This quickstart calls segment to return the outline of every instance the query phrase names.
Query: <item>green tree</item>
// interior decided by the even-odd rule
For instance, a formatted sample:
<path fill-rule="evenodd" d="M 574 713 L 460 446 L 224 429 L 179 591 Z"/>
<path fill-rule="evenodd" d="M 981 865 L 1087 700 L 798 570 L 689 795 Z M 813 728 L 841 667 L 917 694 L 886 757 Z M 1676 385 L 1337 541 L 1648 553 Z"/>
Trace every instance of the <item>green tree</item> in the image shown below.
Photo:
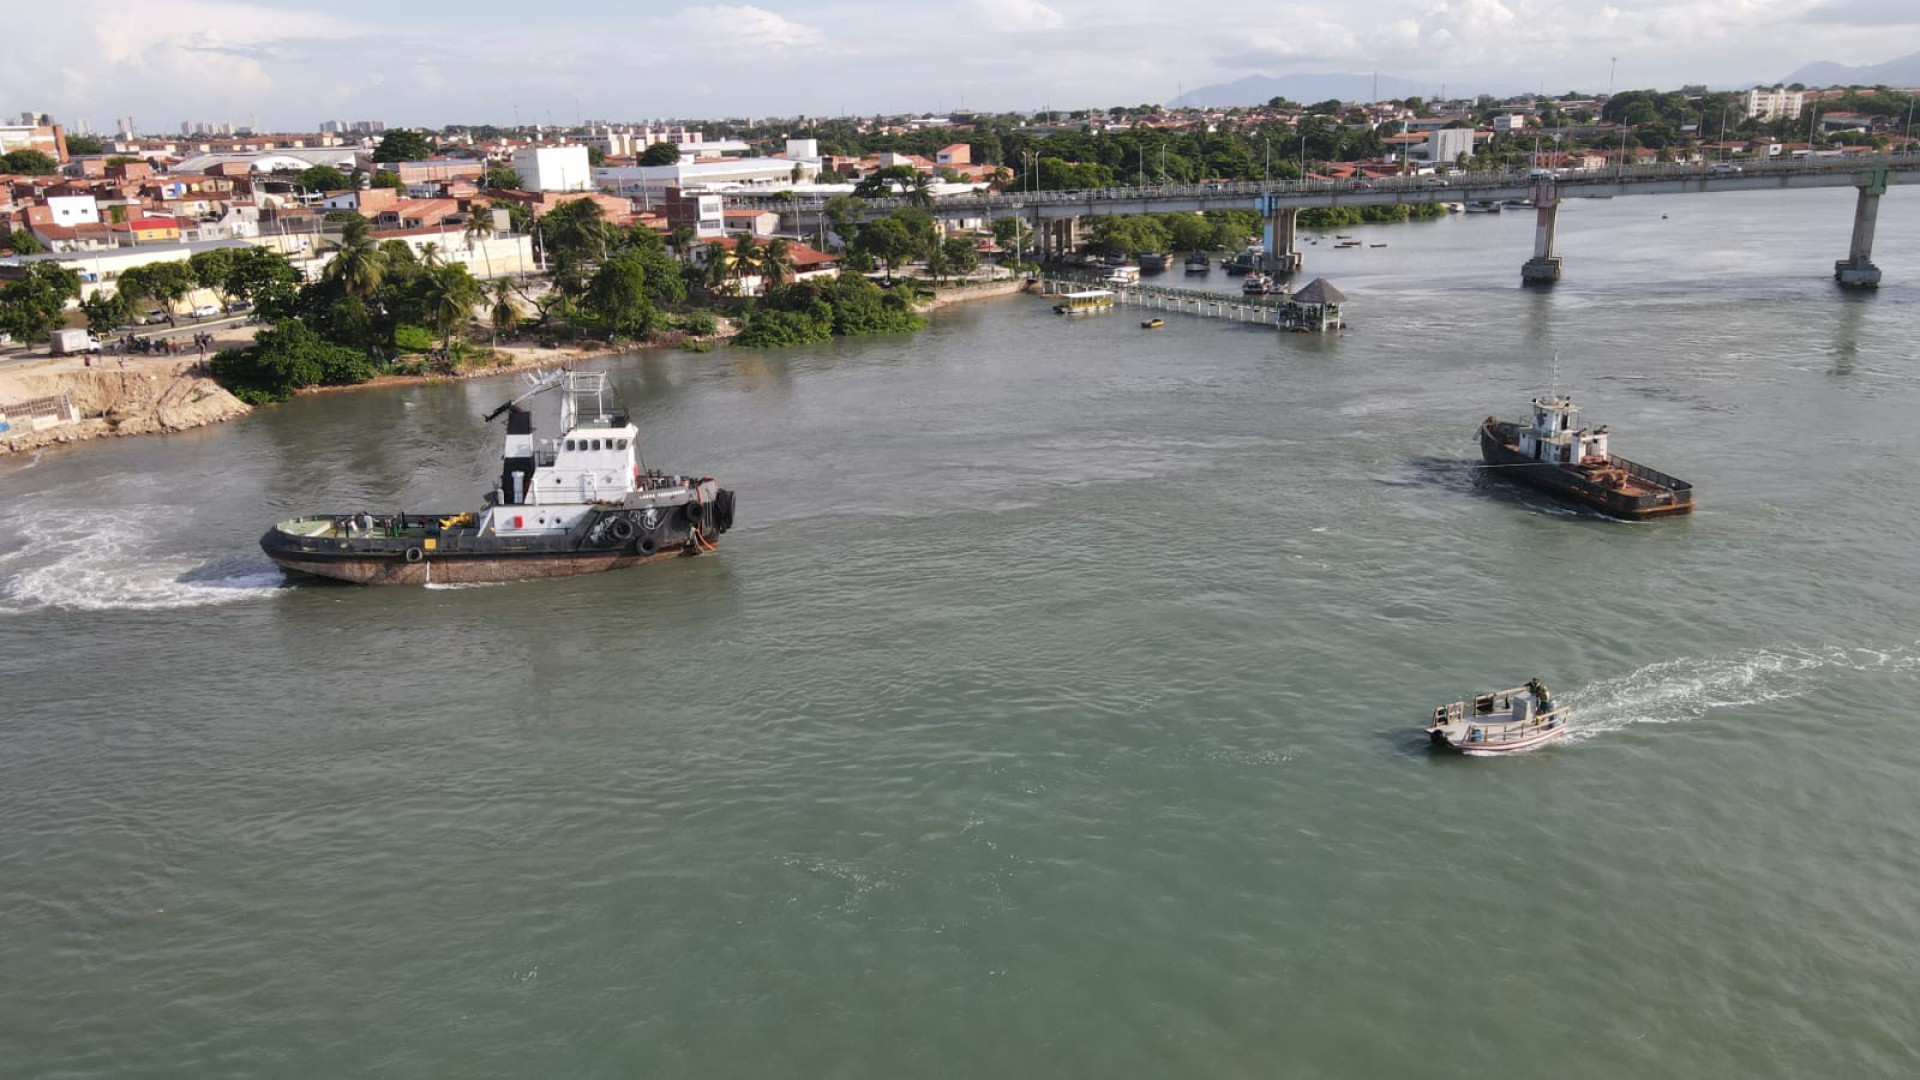
<path fill-rule="evenodd" d="M 385 271 L 386 258 L 370 239 L 370 229 L 366 221 L 357 216 L 345 223 L 341 240 L 331 245 L 334 255 L 323 272 L 324 280 L 336 284 L 347 294 L 364 299 L 371 296 L 379 286 Z"/>
<path fill-rule="evenodd" d="M 34 176 L 50 175 L 58 172 L 59 165 L 55 159 L 40 151 L 29 149 L 20 149 L 0 156 L 0 172 Z"/>
<path fill-rule="evenodd" d="M 945 239 L 940 246 L 941 253 L 950 273 L 957 276 L 964 276 L 971 273 L 979 267 L 980 258 L 977 246 L 971 238 L 960 236 Z"/>
<path fill-rule="evenodd" d="M 587 197 L 562 201 L 537 221 L 542 246 L 553 266 L 557 286 L 570 293 L 578 289 L 587 266 L 603 258 L 609 247 L 610 231 L 599 203 Z"/>
<path fill-rule="evenodd" d="M 223 306 L 230 300 L 226 285 L 240 249 L 226 248 L 214 248 L 193 254 L 189 257 L 188 266 L 197 287 L 214 292 L 220 296 Z"/>
<path fill-rule="evenodd" d="M 10 333 L 19 341 L 31 341 L 44 338 L 53 330 L 64 324 L 67 303 L 78 298 L 82 289 L 78 272 L 50 261 L 29 264 L 20 278 L 0 286 L 0 329 Z"/>
<path fill-rule="evenodd" d="M 1032 231 L 1023 219 L 1012 217 L 1003 217 L 993 220 L 991 226 L 996 245 L 1003 250 L 1017 251 L 1025 247 Z"/>
<path fill-rule="evenodd" d="M 889 281 L 893 278 L 895 266 L 901 261 L 911 257 L 919 248 L 918 240 L 900 219 L 890 215 L 876 220 L 862 227 L 853 247 L 883 263 Z"/>
<path fill-rule="evenodd" d="M 521 321 L 520 311 L 513 301 L 513 288 L 511 282 L 504 279 L 492 283 L 492 303 L 489 310 L 489 320 L 494 336 L 493 344 L 497 347 L 500 335 L 511 335 Z"/>
<path fill-rule="evenodd" d="M 478 281 L 471 277 L 465 266 L 458 264 L 429 265 L 423 275 L 423 290 L 429 324 L 440 334 L 443 349 L 450 347 L 452 338 L 472 318 L 473 308 L 485 298 L 484 290 Z"/>
<path fill-rule="evenodd" d="M 150 301 L 161 302 L 170 320 L 175 305 L 198 286 L 192 270 L 187 262 L 165 262 L 137 266 L 121 272 L 116 288 L 133 302 Z"/>
<path fill-rule="evenodd" d="M 395 129 L 387 132 L 374 151 L 373 157 L 376 162 L 386 164 L 424 160 L 432 156 L 433 150 L 424 133 L 407 129 Z"/>
<path fill-rule="evenodd" d="M 480 186 L 487 189 L 512 190 L 521 190 L 522 180 L 518 173 L 510 167 L 496 166 L 487 169 L 483 174 Z"/>
<path fill-rule="evenodd" d="M 835 195 L 827 200 L 823 207 L 823 213 L 842 245 L 851 245 L 857 236 L 860 228 L 860 213 L 859 206 L 852 197 L 845 195 Z"/>
<path fill-rule="evenodd" d="M 258 405 L 287 399 L 296 390 L 313 385 L 349 385 L 371 379 L 377 372 L 363 352 L 326 341 L 314 330 L 295 318 L 260 331 L 253 345 L 243 349 L 226 350 L 214 355 L 209 366 L 215 379 L 241 399 Z"/>
<path fill-rule="evenodd" d="M 795 267 L 790 242 L 784 238 L 776 238 L 769 241 L 763 250 L 760 260 L 760 272 L 766 288 L 770 290 L 784 286 L 792 281 Z"/>
<path fill-rule="evenodd" d="M 647 293 L 645 267 L 636 255 L 629 251 L 611 256 L 600 265 L 588 282 L 581 308 L 604 327 L 609 337 L 643 335 L 654 329 L 658 313 Z"/>
<path fill-rule="evenodd" d="M 372 186 L 378 188 L 388 188 L 403 193 L 407 191 L 407 186 L 398 173 L 390 170 L 376 170 L 371 181 Z"/>
<path fill-rule="evenodd" d="M 587 146 L 587 154 L 590 167 L 599 167 L 605 164 L 606 153 L 600 146 Z"/>
<path fill-rule="evenodd" d="M 878 169 L 861 180 L 855 187 L 854 196 L 862 198 L 873 198 L 888 197 L 905 191 L 911 199 L 917 188 L 923 195 L 925 185 L 920 182 L 924 179 L 911 165 L 895 165 Z"/>
<path fill-rule="evenodd" d="M 347 189 L 352 185 L 347 176 L 338 169 L 327 165 L 316 165 L 298 173 L 297 181 L 302 188 L 308 191 L 331 191 Z"/>
<path fill-rule="evenodd" d="M 69 134 L 66 136 L 67 150 L 70 155 L 82 156 L 97 155 L 103 153 L 104 147 L 100 139 L 89 135 Z"/>
<path fill-rule="evenodd" d="M 17 254 L 24 255 L 41 253 L 44 249 L 35 236 L 29 231 L 23 228 L 13 230 L 4 244 Z"/>
<path fill-rule="evenodd" d="M 117 291 L 97 290 L 93 295 L 81 301 L 80 308 L 87 318 L 89 329 L 98 334 L 105 334 L 121 326 L 131 324 L 133 316 L 133 304 L 125 295 Z"/>
<path fill-rule="evenodd" d="M 244 248 L 235 249 L 221 290 L 232 298 L 254 302 L 262 315 L 274 319 L 289 316 L 301 278 L 286 256 L 279 252 L 251 245 Z"/>
<path fill-rule="evenodd" d="M 676 164 L 680 159 L 680 150 L 676 143 L 662 141 L 651 144 L 639 156 L 638 163 L 643 166 L 662 166 Z"/>

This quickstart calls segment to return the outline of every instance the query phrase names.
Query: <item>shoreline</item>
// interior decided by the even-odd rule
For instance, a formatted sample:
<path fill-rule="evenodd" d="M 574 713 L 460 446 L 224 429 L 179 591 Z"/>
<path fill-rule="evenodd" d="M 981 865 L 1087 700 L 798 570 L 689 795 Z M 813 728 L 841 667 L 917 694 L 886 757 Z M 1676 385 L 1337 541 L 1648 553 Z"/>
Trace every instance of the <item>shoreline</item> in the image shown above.
<path fill-rule="evenodd" d="M 217 424 L 249 414 L 254 408 L 231 395 L 208 375 L 205 362 L 216 350 L 249 344 L 257 327 L 236 325 L 220 328 L 206 356 L 84 355 L 51 356 L 0 369 L 0 414 L 29 401 L 65 397 L 79 417 L 54 426 L 0 433 L 0 457 L 101 438 L 167 434 Z M 731 319 L 722 319 L 720 332 L 705 338 L 615 344 L 592 342 L 553 347 L 528 343 L 493 346 L 491 352 L 507 360 L 456 371 L 384 376 L 351 385 L 304 387 L 296 396 L 459 381 L 516 373 L 634 352 L 685 348 L 688 344 L 723 345 L 738 332 Z M 1020 295 L 1030 290 L 1024 274 L 997 281 L 935 288 L 932 297 L 915 308 L 926 316 L 954 306 Z"/>

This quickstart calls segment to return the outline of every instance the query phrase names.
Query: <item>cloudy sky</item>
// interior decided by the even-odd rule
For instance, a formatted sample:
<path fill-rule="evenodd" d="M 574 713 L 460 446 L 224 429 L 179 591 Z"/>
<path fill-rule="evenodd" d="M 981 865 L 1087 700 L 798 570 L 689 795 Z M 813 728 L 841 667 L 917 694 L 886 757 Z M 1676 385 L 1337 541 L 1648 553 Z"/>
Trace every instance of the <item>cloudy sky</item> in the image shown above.
<path fill-rule="evenodd" d="M 309 131 L 322 119 L 378 118 L 397 125 L 521 121 L 571 123 L 577 117 L 622 119 L 1077 107 L 1170 100 L 1180 90 L 1257 74 L 1376 72 L 1439 84 L 1604 91 L 1617 56 L 1616 88 L 1774 80 L 1809 62 L 1877 63 L 1920 49 L 1920 0 L 1250 0 L 769 0 L 700 4 L 676 0 L 466 0 L 434 4 L 357 0 L 62 0 L 9 4 L 0 49 L 0 115 L 33 109 L 110 130 L 113 117 L 132 114 L 143 130 L 164 130 L 190 119 Z"/>

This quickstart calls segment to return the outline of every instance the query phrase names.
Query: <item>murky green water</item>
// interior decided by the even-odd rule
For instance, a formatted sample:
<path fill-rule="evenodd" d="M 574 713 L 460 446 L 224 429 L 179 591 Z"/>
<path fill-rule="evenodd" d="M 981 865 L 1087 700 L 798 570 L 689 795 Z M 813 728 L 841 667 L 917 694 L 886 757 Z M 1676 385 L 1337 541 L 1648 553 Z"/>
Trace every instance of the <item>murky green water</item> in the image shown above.
<path fill-rule="evenodd" d="M 453 590 L 281 588 L 253 541 L 273 518 L 304 510 L 464 508 L 489 481 L 498 438 L 477 416 L 512 391 L 507 381 L 317 397 L 182 437 L 91 444 L 0 467 L 0 1075 L 28 1077 L 1908 1076 L 1920 1069 L 1913 987 L 1920 968 L 1920 745 L 1910 731 L 1920 680 L 1915 412 L 1920 405 L 1920 206 L 1894 191 L 1881 214 L 1879 295 L 1843 299 L 1826 279 L 1850 223 L 1850 192 L 1615 200 L 1563 212 L 1567 280 L 1546 295 L 1517 289 L 1530 214 L 1348 231 L 1389 247 L 1305 252 L 1351 298 L 1349 335 L 1324 340 L 1177 317 L 1150 334 L 1129 314 L 1067 322 L 1024 298 L 947 312 L 920 336 L 787 352 L 654 355 L 612 362 L 659 466 L 712 472 L 740 492 L 740 523 L 717 556 L 589 579 Z M 1618 451 L 1696 482 L 1702 508 L 1688 520 L 1628 526 L 1568 512 L 1475 472 L 1474 425 L 1544 389 L 1557 379 L 1614 431 Z M 1540 674 L 1575 707 L 1579 740 L 1511 761 L 1432 757 L 1416 728 L 1435 701 Z"/>

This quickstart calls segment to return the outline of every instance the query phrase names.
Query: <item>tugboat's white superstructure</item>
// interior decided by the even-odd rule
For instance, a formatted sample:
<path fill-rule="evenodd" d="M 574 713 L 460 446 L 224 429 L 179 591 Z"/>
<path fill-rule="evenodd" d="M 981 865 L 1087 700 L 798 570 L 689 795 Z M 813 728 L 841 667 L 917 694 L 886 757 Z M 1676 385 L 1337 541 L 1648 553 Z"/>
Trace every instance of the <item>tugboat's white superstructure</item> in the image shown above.
<path fill-rule="evenodd" d="M 732 525 L 734 497 L 711 477 L 687 477 L 646 470 L 640 455 L 638 429 L 614 404 L 606 374 L 599 372 L 554 371 L 536 380 L 530 389 L 487 416 L 508 418 L 501 474 L 482 511 L 450 514 L 349 514 L 302 518 L 276 524 L 261 540 L 262 548 L 283 570 L 368 584 L 502 581 L 609 570 L 656 558 L 714 550 L 718 536 Z M 560 389 L 560 437 L 536 439 L 531 412 L 521 404 L 539 393 Z"/>

